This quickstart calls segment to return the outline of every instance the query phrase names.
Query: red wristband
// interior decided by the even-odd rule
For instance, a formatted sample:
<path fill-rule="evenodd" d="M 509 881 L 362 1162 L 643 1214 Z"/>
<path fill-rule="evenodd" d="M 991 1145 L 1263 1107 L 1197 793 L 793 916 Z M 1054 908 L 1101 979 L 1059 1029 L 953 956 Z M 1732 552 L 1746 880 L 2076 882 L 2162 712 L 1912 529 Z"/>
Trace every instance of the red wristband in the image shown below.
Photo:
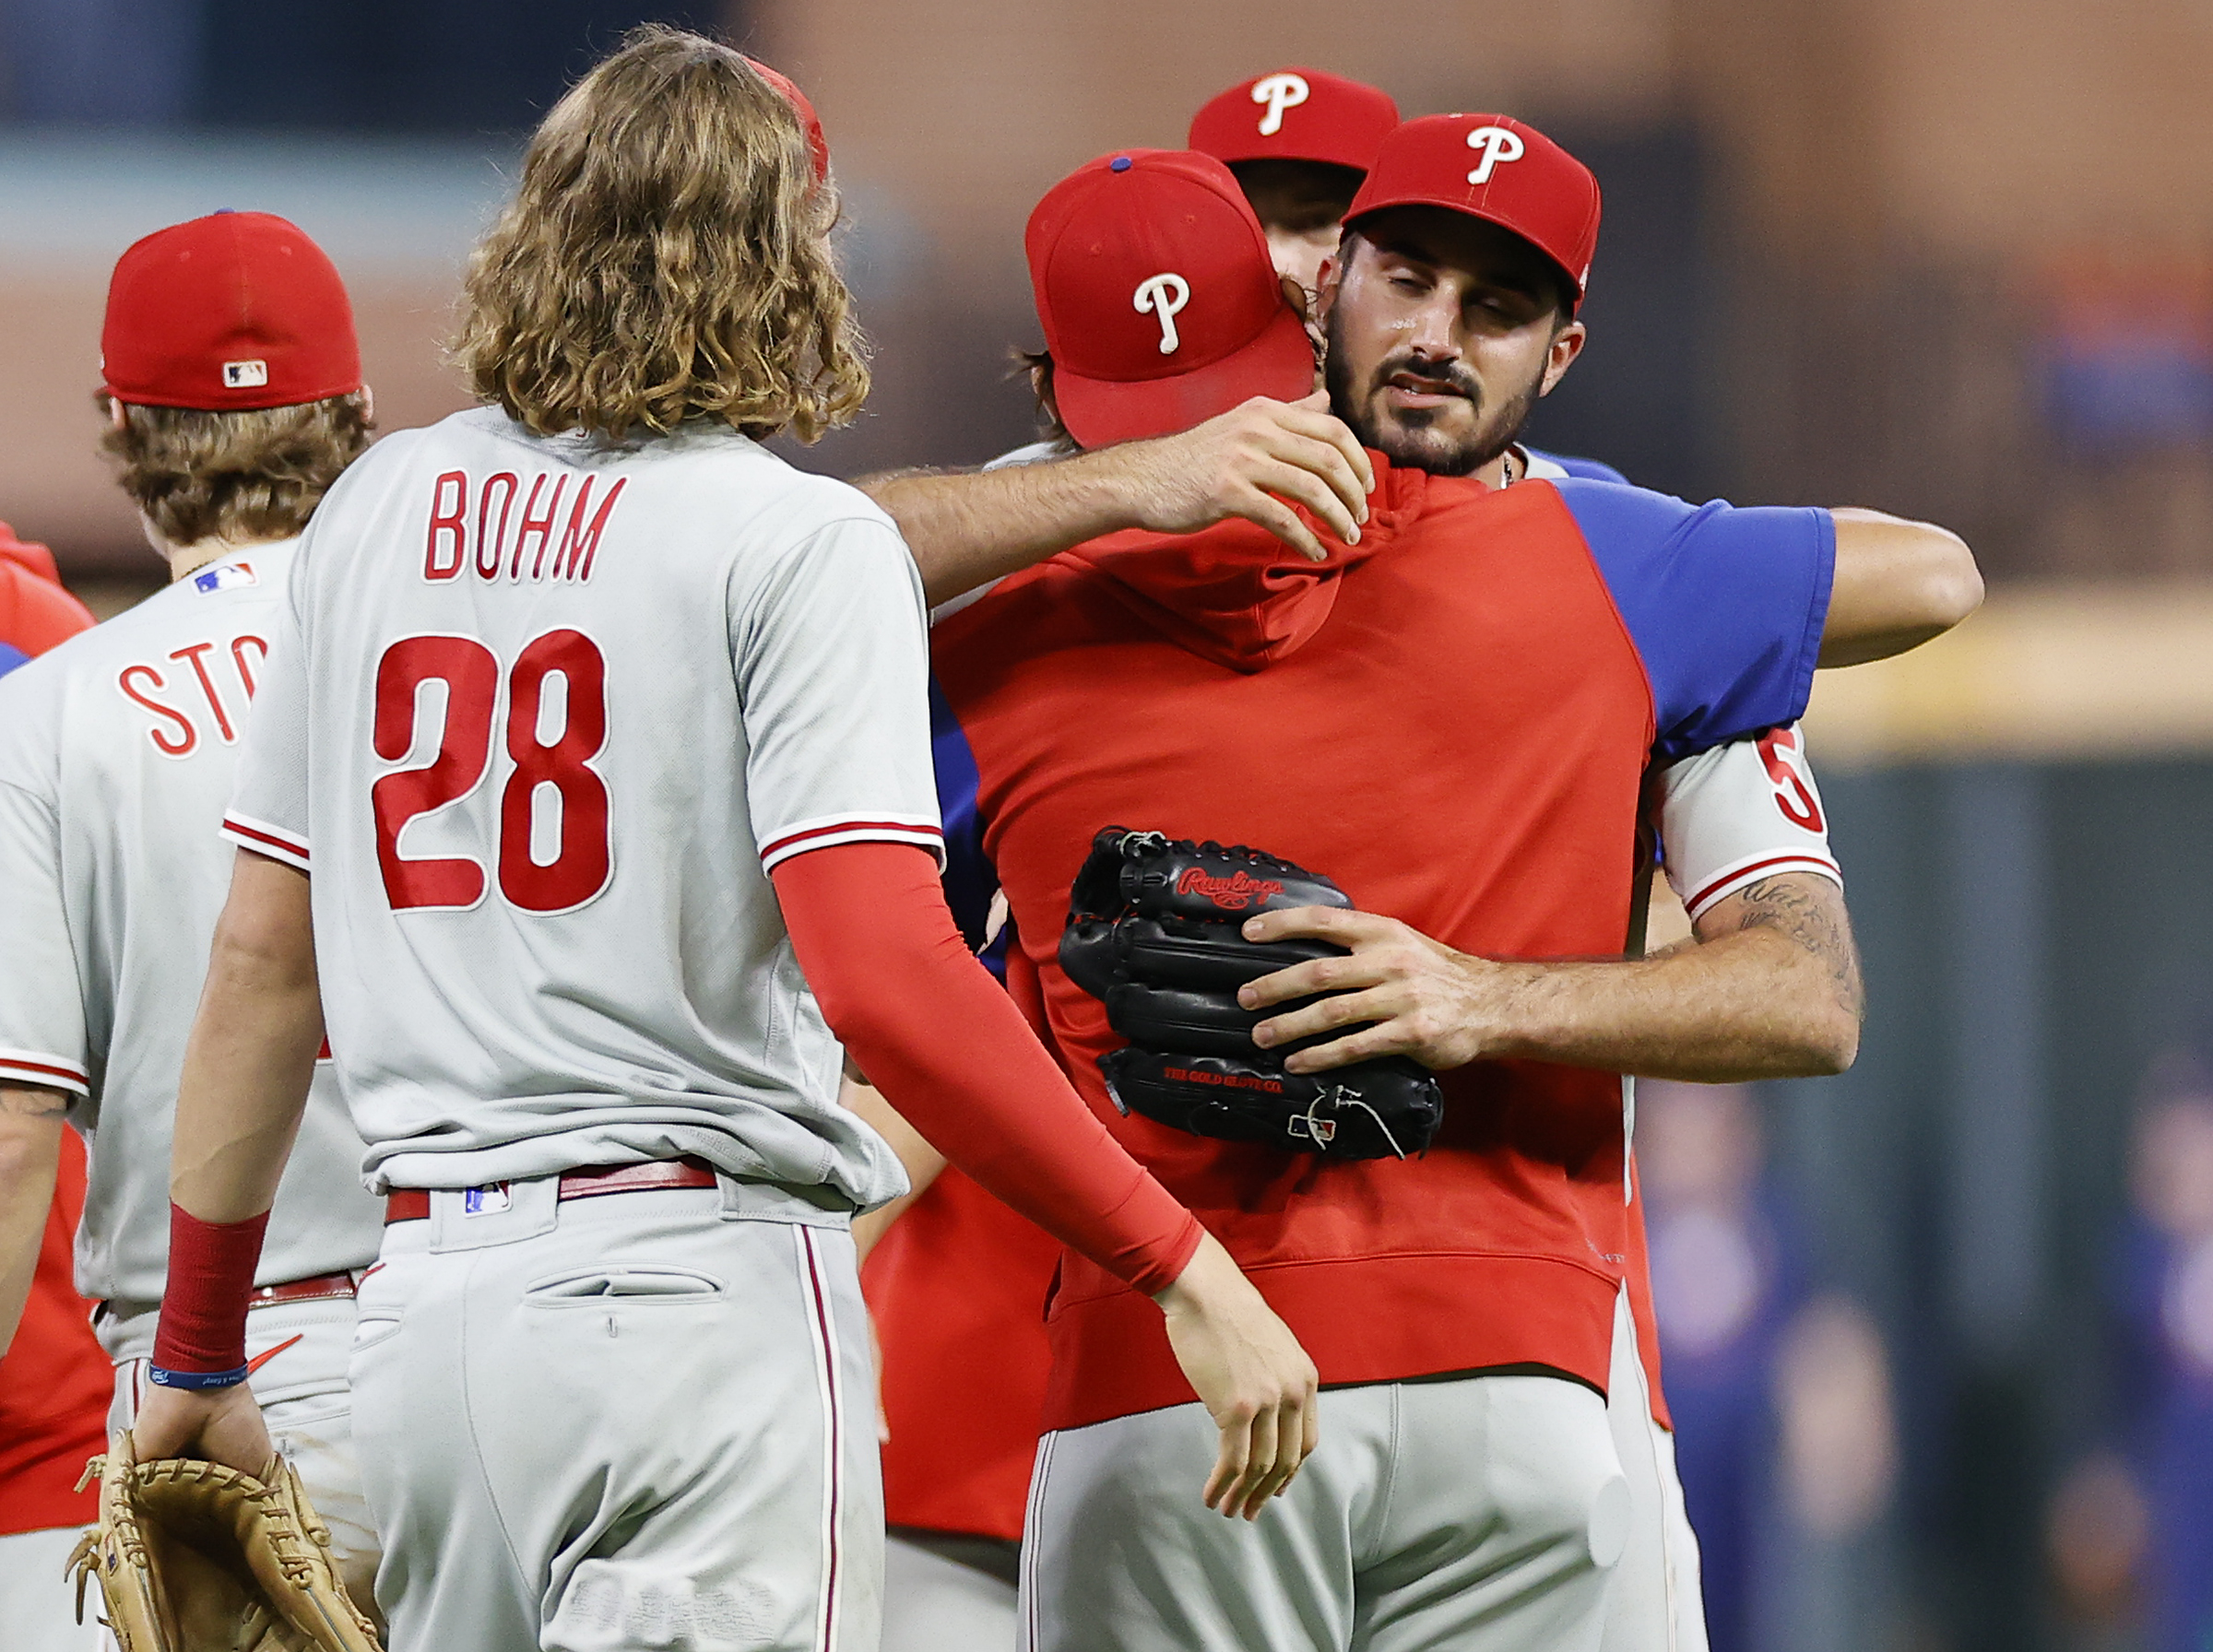
<path fill-rule="evenodd" d="M 169 1271 L 151 1364 L 159 1371 L 186 1375 L 225 1376 L 243 1381 L 247 1306 L 268 1220 L 267 1210 L 237 1223 L 204 1222 L 172 1202 Z"/>

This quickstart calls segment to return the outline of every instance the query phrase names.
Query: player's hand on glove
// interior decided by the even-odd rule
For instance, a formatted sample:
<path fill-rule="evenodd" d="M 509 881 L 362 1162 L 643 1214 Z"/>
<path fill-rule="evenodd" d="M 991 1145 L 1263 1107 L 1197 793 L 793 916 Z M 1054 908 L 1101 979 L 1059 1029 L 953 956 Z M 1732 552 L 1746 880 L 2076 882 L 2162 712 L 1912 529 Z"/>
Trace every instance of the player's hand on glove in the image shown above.
<path fill-rule="evenodd" d="M 106 1610 L 103 1621 L 121 1652 L 378 1652 L 376 1626 L 349 1595 L 330 1546 L 330 1535 L 293 1468 L 273 1449 L 243 1385 L 200 1395 L 157 1388 L 139 1414 L 157 1429 L 143 1445 L 131 1428 L 119 1431 L 87 1466 L 86 1481 L 100 1481 L 98 1523 L 80 1539 L 66 1565 L 77 1580 L 80 1622 L 86 1586 L 96 1584 Z M 260 1453 L 248 1469 L 224 1459 L 254 1450 Z M 242 1402 L 254 1421 L 247 1427 L 239 1410 Z"/>
<path fill-rule="evenodd" d="M 195 1390 L 149 1386 L 131 1430 L 140 1461 L 185 1457 L 211 1461 L 259 1477 L 266 1471 L 276 1452 L 261 1411 L 245 1382 L 223 1388 Z"/>
<path fill-rule="evenodd" d="M 1159 533 L 1191 533 L 1233 517 L 1252 521 L 1313 560 L 1324 560 L 1328 550 L 1293 506 L 1302 506 L 1341 541 L 1355 544 L 1368 513 L 1367 497 L 1376 485 L 1371 463 L 1351 430 L 1329 412 L 1327 395 L 1320 392 L 1295 403 L 1258 396 L 1178 434 L 1127 443 L 1113 451 L 1133 468 L 1131 480 L 1142 526 Z"/>
<path fill-rule="evenodd" d="M 1204 1504 L 1226 1516 L 1255 1519 L 1270 1499 L 1284 1491 L 1318 1442 L 1318 1373 L 1310 1358 L 1216 1240 L 1207 1233 L 1177 1280 L 1154 1298 L 1165 1311 L 1168 1336 L 1178 1362 L 1220 1430 L 1219 1456 L 1203 1491 Z"/>
<path fill-rule="evenodd" d="M 1395 919 L 1366 913 L 1315 906 L 1261 913 L 1241 926 L 1247 940 L 1321 939 L 1347 949 L 1348 953 L 1301 963 L 1246 984 L 1237 993 L 1240 1006 L 1251 1011 L 1327 994 L 1317 1001 L 1264 1020 L 1254 1028 L 1253 1041 L 1265 1050 L 1348 1027 L 1354 1032 L 1284 1057 L 1284 1069 L 1296 1073 L 1319 1072 L 1380 1056 L 1405 1056 L 1433 1070 L 1445 1070 L 1499 1052 L 1510 1021 L 1513 996 L 1531 977 L 1530 968 L 1459 952 Z"/>

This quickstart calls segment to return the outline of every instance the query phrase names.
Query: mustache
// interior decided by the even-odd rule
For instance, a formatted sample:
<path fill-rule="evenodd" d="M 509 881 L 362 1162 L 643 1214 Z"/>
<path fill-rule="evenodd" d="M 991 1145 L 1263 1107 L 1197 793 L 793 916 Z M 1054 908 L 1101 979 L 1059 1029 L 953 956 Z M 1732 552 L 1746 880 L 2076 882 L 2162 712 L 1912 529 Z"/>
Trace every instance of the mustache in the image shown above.
<path fill-rule="evenodd" d="M 1404 376 L 1417 382 L 1426 391 L 1461 395 L 1480 410 L 1482 403 L 1481 384 L 1464 363 L 1427 363 L 1410 353 L 1388 358 L 1378 369 L 1373 381 L 1377 390 L 1387 386 L 1394 377 Z"/>

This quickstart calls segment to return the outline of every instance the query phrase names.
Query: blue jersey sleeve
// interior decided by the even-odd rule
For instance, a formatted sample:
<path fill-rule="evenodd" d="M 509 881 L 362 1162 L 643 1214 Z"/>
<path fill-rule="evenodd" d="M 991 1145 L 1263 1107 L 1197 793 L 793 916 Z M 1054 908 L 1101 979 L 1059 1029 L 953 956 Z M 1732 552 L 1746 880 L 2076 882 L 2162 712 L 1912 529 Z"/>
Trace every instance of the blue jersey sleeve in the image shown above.
<path fill-rule="evenodd" d="M 1533 459 L 1546 461 L 1562 468 L 1572 478 L 1628 486 L 1628 478 L 1615 468 L 1602 462 L 1587 458 L 1558 454 L 1525 446 L 1524 451 Z"/>
<path fill-rule="evenodd" d="M 953 711 L 933 678 L 929 690 L 932 754 L 944 839 L 946 861 L 942 880 L 949 907 L 971 948 L 982 947 L 998 879 L 984 850 L 978 802 L 979 776 L 974 755 Z M 1003 949 L 995 946 L 984 954 L 986 966 L 1003 980 Z"/>
<path fill-rule="evenodd" d="M 1805 709 L 1828 607 L 1835 546 L 1833 519 L 1825 510 L 1779 507 L 1738 508 L 1715 501 L 1700 507 L 1640 489 L 1572 479 L 1555 483 L 1581 531 L 1646 667 L 1655 701 L 1655 757 L 1662 762 L 1798 719 Z"/>

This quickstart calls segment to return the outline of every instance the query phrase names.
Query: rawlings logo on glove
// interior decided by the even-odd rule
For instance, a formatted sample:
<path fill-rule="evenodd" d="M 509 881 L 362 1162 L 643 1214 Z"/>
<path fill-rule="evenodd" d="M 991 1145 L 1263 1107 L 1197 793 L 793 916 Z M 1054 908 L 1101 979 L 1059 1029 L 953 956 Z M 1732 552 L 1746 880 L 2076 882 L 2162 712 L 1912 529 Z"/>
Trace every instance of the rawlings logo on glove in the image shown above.
<path fill-rule="evenodd" d="M 1099 1060 L 1116 1105 L 1194 1134 L 1343 1159 L 1406 1157 L 1428 1147 L 1442 1118 L 1442 1095 L 1433 1076 L 1412 1060 L 1390 1056 L 1317 1074 L 1289 1074 L 1282 1057 L 1344 1032 L 1263 1051 L 1251 1041 L 1253 1027 L 1294 1004 L 1251 1012 L 1237 1003 L 1237 988 L 1262 975 L 1344 950 L 1315 939 L 1255 944 L 1242 937 L 1241 922 L 1256 912 L 1307 906 L 1352 907 L 1331 880 L 1260 851 L 1113 828 L 1099 832 L 1074 886 L 1058 957 L 1070 979 L 1106 1004 L 1109 1024 L 1130 1044 Z"/>
<path fill-rule="evenodd" d="M 1278 880 L 1255 879 L 1241 869 L 1226 879 L 1211 876 L 1202 867 L 1193 867 L 1182 872 L 1177 882 L 1177 893 L 1196 894 L 1225 910 L 1244 911 L 1256 900 L 1282 893 L 1284 885 Z"/>

